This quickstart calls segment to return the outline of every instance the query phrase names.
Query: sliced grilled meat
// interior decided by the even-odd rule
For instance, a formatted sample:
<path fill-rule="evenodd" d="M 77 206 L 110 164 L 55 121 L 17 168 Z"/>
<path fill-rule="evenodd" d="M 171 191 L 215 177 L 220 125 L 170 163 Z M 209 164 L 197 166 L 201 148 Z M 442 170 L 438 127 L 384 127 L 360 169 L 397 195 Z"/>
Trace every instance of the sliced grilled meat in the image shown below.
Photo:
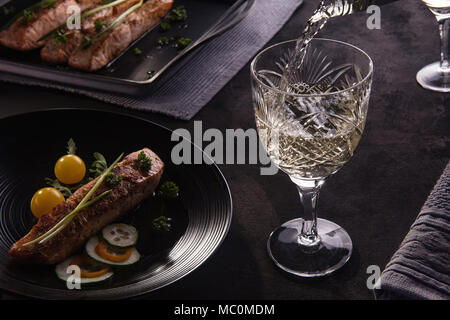
<path fill-rule="evenodd" d="M 81 44 L 83 37 L 91 37 L 95 35 L 97 31 L 96 26 L 96 20 L 106 24 L 110 23 L 122 13 L 130 7 L 138 2 L 140 0 L 128 0 L 116 6 L 107 8 L 96 13 L 82 20 L 81 26 L 81 30 L 62 30 L 65 36 L 64 40 L 57 36 L 50 38 L 42 49 L 41 52 L 41 58 L 45 61 L 52 63 L 59 64 L 67 63 L 69 57 Z"/>
<path fill-rule="evenodd" d="M 143 33 L 156 24 L 169 12 L 173 4 L 173 0 L 149 0 L 139 8 L 128 16 L 110 32 L 106 33 L 87 48 L 81 50 L 77 50 L 69 59 L 69 65 L 76 68 L 88 71 L 95 71 L 107 65 L 113 58 L 117 56 L 130 45 L 130 43 L 140 37 Z"/>
<path fill-rule="evenodd" d="M 83 11 L 99 5 L 103 3 L 101 0 L 58 0 L 53 5 L 46 7 L 40 8 L 33 12 L 32 18 L 27 23 L 22 16 L 11 24 L 7 29 L 0 32 L 0 44 L 13 49 L 24 51 L 35 49 L 43 46 L 46 42 L 42 41 L 38 41 L 40 38 L 67 21 L 71 12 L 68 10 L 70 6 L 79 6 L 80 10 Z"/>
<path fill-rule="evenodd" d="M 93 186 L 98 178 L 88 183 L 79 189 L 63 203 L 57 205 L 53 210 L 53 214 L 42 216 L 28 234 L 14 244 L 8 254 L 15 260 L 28 263 L 51 264 L 61 262 L 76 251 L 91 237 L 96 234 L 105 226 L 111 223 L 121 215 L 133 209 L 146 198 L 150 197 L 158 185 L 163 172 L 164 164 L 160 158 L 148 148 L 144 148 L 125 157 L 112 171 L 115 175 L 121 175 L 123 179 L 120 185 L 112 188 L 112 192 L 92 205 L 80 211 L 74 219 L 62 230 L 52 238 L 42 244 L 36 243 L 24 246 L 24 244 L 37 238 L 49 230 L 59 221 L 73 210 Z M 152 163 L 150 170 L 141 170 L 137 155 L 143 150 L 151 159 Z M 95 192 L 94 197 L 111 188 L 105 181 Z"/>

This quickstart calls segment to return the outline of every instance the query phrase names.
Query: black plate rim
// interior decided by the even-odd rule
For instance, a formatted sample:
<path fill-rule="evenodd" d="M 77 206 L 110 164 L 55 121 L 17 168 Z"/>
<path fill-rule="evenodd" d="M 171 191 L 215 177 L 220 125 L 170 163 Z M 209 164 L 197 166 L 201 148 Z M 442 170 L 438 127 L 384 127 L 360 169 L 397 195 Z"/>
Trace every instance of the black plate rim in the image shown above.
<path fill-rule="evenodd" d="M 233 213 L 233 201 L 230 187 L 224 175 L 216 163 L 199 147 L 191 141 L 189 141 L 193 146 L 199 150 L 210 159 L 211 163 L 209 166 L 211 166 L 224 185 L 227 191 L 226 198 L 227 211 L 226 214 L 226 226 L 218 242 L 214 245 L 214 249 L 210 252 L 208 256 L 203 259 L 192 268 L 181 275 L 167 282 L 156 288 L 149 290 L 144 290 L 141 292 L 129 292 L 122 295 L 119 299 L 126 299 L 136 297 L 153 292 L 170 285 L 175 282 L 180 280 L 199 268 L 201 266 L 205 264 L 216 252 L 223 243 L 229 232 L 232 223 Z M 0 121 L 4 121 L 8 119 L 30 114 L 35 114 L 48 112 L 71 111 L 75 111 L 93 112 L 111 114 L 122 116 L 145 122 L 158 127 L 169 132 L 173 132 L 174 131 L 151 120 L 139 116 L 116 110 L 112 111 L 108 110 L 108 111 L 85 107 L 80 108 L 68 107 L 64 107 L 62 108 L 46 108 L 28 112 L 21 112 L 10 115 L 0 117 Z M 0 289 L 16 294 L 28 297 L 39 299 L 57 300 L 62 298 L 60 297 L 55 297 L 45 298 L 37 294 L 26 292 L 26 289 L 22 290 L 9 287 L 7 288 L 2 286 Z M 117 297 L 109 296 L 105 294 L 100 297 L 96 296 L 95 299 L 108 300 L 117 299 Z M 107 289 L 97 290 L 90 291 L 94 294 L 98 291 L 103 291 L 112 290 L 112 288 Z M 79 297 L 67 297 L 67 299 L 79 299 Z M 0 279 L 0 284 L 4 281 Z M 130 285 L 122 286 L 127 287 Z"/>

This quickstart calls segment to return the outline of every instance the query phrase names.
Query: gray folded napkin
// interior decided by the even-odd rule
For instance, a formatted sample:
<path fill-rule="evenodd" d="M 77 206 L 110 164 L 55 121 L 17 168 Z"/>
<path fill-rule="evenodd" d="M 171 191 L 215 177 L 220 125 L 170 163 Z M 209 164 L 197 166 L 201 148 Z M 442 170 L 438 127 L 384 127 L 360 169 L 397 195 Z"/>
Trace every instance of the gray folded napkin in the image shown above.
<path fill-rule="evenodd" d="M 450 299 L 450 164 L 449 162 L 444 171 L 427 200 L 407 235 L 381 275 L 380 281 L 381 289 L 375 289 L 375 298 L 380 299 Z"/>
<path fill-rule="evenodd" d="M 246 17 L 237 25 L 222 35 L 203 46 L 192 59 L 161 87 L 149 96 L 137 97 L 85 89 L 76 88 L 52 82 L 28 78 L 10 74 L 0 73 L 0 80 L 10 82 L 54 88 L 91 97 L 103 101 L 137 110 L 151 111 L 168 115 L 180 119 L 189 120 L 205 105 L 209 102 L 218 91 L 258 52 L 282 27 L 303 0 L 257 0 Z"/>

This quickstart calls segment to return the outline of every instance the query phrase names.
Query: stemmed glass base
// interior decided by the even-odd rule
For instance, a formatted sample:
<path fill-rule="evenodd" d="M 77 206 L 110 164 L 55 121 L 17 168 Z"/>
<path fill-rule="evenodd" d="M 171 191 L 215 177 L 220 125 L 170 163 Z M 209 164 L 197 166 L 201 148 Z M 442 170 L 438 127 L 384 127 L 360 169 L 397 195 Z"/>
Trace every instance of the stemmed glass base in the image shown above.
<path fill-rule="evenodd" d="M 278 267 L 289 273 L 299 276 L 306 277 L 314 277 L 323 276 L 333 272 L 343 266 L 350 258 L 352 251 L 352 242 L 347 232 L 338 225 L 330 221 L 318 218 L 317 221 L 317 227 L 319 239 L 317 242 L 310 242 L 306 241 L 301 238 L 301 231 L 306 220 L 302 218 L 296 218 L 285 223 L 271 233 L 267 243 L 268 253 Z M 307 224 L 311 221 L 306 221 Z"/>
<path fill-rule="evenodd" d="M 435 91 L 442 92 L 450 92 L 450 68 L 443 69 L 440 62 L 436 62 L 426 66 L 419 71 L 416 76 L 417 81 L 423 88 Z"/>

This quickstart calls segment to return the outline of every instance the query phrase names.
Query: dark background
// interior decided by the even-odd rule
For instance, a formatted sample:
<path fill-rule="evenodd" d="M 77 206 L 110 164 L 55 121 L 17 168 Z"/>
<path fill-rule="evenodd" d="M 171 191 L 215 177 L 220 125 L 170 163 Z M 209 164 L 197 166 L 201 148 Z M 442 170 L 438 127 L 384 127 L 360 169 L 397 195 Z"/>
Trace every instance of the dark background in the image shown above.
<path fill-rule="evenodd" d="M 180 281 L 143 297 L 156 299 L 373 299 L 372 293 L 366 286 L 366 270 L 369 265 L 377 265 L 383 268 L 398 247 L 449 159 L 450 95 L 423 90 L 416 82 L 415 74 L 423 66 L 439 59 L 439 38 L 435 19 L 420 1 L 403 0 L 382 7 L 381 30 L 366 29 L 366 13 L 331 20 L 320 36 L 346 41 L 364 49 L 374 60 L 374 79 L 366 129 L 355 156 L 343 169 L 330 179 L 322 190 L 319 205 L 319 216 L 332 220 L 345 228 L 353 239 L 354 251 L 349 262 L 339 271 L 327 277 L 316 279 L 293 279 L 275 267 L 266 252 L 266 241 L 269 234 L 276 226 L 301 214 L 301 210 L 296 188 L 282 172 L 274 176 L 260 176 L 258 165 L 221 165 L 223 172 L 230 185 L 234 203 L 234 218 L 229 234 L 214 256 L 198 269 Z M 192 120 L 202 120 L 204 131 L 208 128 L 255 128 L 251 99 L 249 69 L 248 63 Z M 0 117 L 33 110 L 68 107 L 118 110 L 122 108 L 75 95 L 47 89 L 0 83 Z M 289 21 L 268 45 L 297 37 L 317 4 L 318 0 L 306 0 Z M 192 129 L 193 121 L 185 122 L 154 114 L 128 111 L 173 129 L 183 127 Z M 2 298 L 17 297 L 4 292 Z"/>

